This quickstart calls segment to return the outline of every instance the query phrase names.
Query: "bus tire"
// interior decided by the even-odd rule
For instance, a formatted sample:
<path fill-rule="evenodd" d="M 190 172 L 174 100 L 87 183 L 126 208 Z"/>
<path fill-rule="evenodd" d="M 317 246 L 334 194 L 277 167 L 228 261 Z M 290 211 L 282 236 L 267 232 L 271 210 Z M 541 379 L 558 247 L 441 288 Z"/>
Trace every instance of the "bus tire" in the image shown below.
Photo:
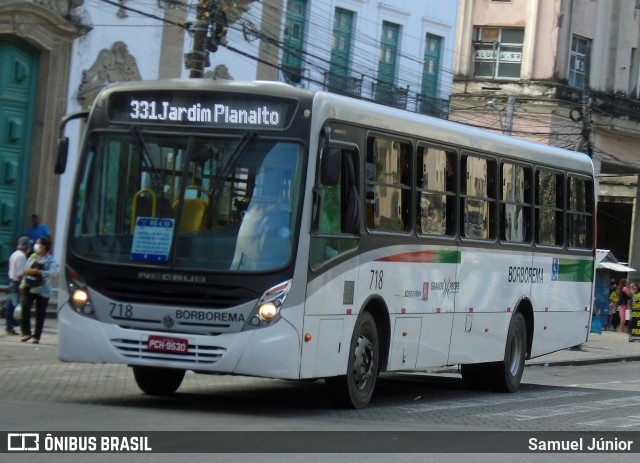
<path fill-rule="evenodd" d="M 379 368 L 379 339 L 375 321 L 371 313 L 365 312 L 360 315 L 355 326 L 349 352 L 349 361 L 346 375 L 324 379 L 332 403 L 338 407 L 359 409 L 367 406 L 373 394 Z"/>
<path fill-rule="evenodd" d="M 511 319 L 505 348 L 504 361 L 493 363 L 491 370 L 491 375 L 492 388 L 497 391 L 510 393 L 518 391 L 520 384 L 524 368 L 527 342 L 526 337 L 526 324 L 524 318 L 521 313 L 516 312 Z"/>
<path fill-rule="evenodd" d="M 139 388 L 147 394 L 164 396 L 173 394 L 178 389 L 182 382 L 185 375 L 185 370 L 155 367 L 133 366 L 133 371 L 135 380 Z"/>

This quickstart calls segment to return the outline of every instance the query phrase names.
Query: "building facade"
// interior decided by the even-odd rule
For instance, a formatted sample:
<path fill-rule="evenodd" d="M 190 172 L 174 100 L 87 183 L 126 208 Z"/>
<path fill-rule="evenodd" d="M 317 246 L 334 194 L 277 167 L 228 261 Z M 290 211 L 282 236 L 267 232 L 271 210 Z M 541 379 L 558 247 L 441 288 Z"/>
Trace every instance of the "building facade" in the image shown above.
<path fill-rule="evenodd" d="M 640 245 L 634 238 L 640 230 L 635 209 L 640 161 L 640 99 L 639 88 L 640 4 L 634 0 L 460 0 L 459 7 L 454 84 L 451 99 L 450 119 L 542 143 L 588 152 L 592 155 L 598 178 L 598 247 L 609 249 L 622 261 L 630 262 L 631 267 L 640 268 Z"/>
<path fill-rule="evenodd" d="M 5 265 L 17 239 L 30 223 L 30 215 L 36 211 L 51 229 L 54 241 L 54 252 L 62 246 L 61 231 L 66 213 L 79 135 L 79 123 L 71 128 L 70 168 L 64 176 L 53 175 L 61 118 L 71 112 L 88 108 L 100 89 L 111 82 L 181 76 L 184 35 L 179 27 L 164 27 L 161 19 L 165 16 L 184 18 L 186 11 L 159 3 L 154 12 L 159 19 L 133 16 L 115 2 L 72 0 L 35 0 L 31 1 L 0 1 L 0 134 L 0 161 L 4 177 L 0 182 L 0 208 L 3 217 L 0 223 L 0 266 Z M 1 272 L 0 282 L 6 282 L 6 272 Z"/>
<path fill-rule="evenodd" d="M 216 79 L 255 80 L 277 80 L 305 88 L 329 90 L 446 118 L 453 79 L 457 1 L 401 1 L 390 3 L 371 0 L 198 0 L 159 0 L 152 2 L 96 0 L 0 0 L 0 135 L 0 266 L 5 265 L 32 212 L 38 212 L 53 231 L 54 251 L 62 248 L 62 231 L 66 220 L 82 122 L 76 119 L 68 124 L 64 133 L 71 139 L 66 173 L 60 176 L 53 175 L 60 120 L 65 115 L 88 108 L 101 88 L 113 82 L 199 76 Z M 0 282 L 7 281 L 3 271 Z"/>

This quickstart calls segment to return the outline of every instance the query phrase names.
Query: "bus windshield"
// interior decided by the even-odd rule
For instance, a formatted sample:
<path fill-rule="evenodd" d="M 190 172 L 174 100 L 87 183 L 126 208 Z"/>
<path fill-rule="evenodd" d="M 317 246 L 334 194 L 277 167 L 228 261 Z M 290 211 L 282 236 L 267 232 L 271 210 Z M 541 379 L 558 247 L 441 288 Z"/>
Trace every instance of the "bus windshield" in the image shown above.
<path fill-rule="evenodd" d="M 85 162 L 81 167 L 69 238 L 69 250 L 81 258 L 112 263 L 149 265 L 186 270 L 190 269 L 224 271 L 266 271 L 284 267 L 291 259 L 300 198 L 303 147 L 295 142 L 260 138 L 250 131 L 240 138 L 173 135 L 145 132 L 136 128 L 130 132 L 120 133 L 95 132 L 91 136 Z"/>

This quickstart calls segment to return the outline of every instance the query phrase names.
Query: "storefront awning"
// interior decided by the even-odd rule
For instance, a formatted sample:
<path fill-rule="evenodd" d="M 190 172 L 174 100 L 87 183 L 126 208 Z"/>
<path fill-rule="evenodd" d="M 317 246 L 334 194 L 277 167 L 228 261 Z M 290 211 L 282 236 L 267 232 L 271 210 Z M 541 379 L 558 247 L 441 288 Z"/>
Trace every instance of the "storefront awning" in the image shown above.
<path fill-rule="evenodd" d="M 597 249 L 595 262 L 596 264 L 596 269 L 605 269 L 617 272 L 635 272 L 636 269 L 627 266 L 623 264 L 619 263 L 611 251 L 602 249 Z"/>
<path fill-rule="evenodd" d="M 610 262 L 601 262 L 597 265 L 597 269 L 606 269 L 617 272 L 631 272 L 636 271 L 636 269 L 626 266 L 622 264 Z"/>

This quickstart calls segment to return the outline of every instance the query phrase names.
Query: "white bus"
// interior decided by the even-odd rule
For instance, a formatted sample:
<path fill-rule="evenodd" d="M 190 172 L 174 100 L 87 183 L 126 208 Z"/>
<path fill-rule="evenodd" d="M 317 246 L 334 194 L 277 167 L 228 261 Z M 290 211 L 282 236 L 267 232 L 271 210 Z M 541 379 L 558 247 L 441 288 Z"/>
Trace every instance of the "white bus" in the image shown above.
<path fill-rule="evenodd" d="M 590 326 L 594 271 L 595 198 L 593 164 L 586 155 L 505 137 L 453 123 L 324 92 L 309 91 L 275 83 L 222 82 L 198 79 L 114 84 L 100 93 L 88 114 L 67 117 L 87 117 L 67 225 L 59 313 L 59 358 L 64 361 L 130 364 L 138 386 L 146 393 L 164 395 L 177 391 L 187 371 L 305 380 L 323 378 L 333 403 L 358 409 L 369 404 L 379 374 L 458 364 L 466 386 L 512 392 L 519 388 L 525 360 L 586 342 Z M 66 152 L 63 138 L 57 170 L 63 172 Z"/>

